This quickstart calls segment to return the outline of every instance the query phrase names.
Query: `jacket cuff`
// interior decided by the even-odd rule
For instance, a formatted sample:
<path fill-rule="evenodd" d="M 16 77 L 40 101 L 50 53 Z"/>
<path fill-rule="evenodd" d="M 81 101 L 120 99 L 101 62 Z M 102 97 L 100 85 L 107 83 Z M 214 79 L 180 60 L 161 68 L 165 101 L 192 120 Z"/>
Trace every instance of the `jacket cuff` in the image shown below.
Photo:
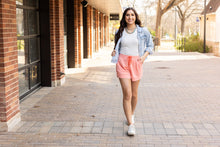
<path fill-rule="evenodd" d="M 146 51 L 149 52 L 150 55 L 153 54 L 153 47 L 148 47 L 145 49 L 145 53 Z"/>

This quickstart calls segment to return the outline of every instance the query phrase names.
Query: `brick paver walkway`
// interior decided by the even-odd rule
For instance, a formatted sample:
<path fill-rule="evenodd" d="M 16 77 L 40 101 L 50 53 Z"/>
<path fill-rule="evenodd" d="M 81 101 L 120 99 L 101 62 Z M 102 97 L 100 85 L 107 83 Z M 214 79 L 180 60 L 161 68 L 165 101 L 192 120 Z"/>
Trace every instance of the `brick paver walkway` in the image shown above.
<path fill-rule="evenodd" d="M 66 71 L 66 82 L 64 86 L 58 87 L 44 87 L 24 100 L 21 104 L 22 122 L 10 132 L 4 133 L 0 132 L 0 146 L 103 146 L 116 146 L 121 147 L 127 146 L 172 147 L 216 147 L 220 146 L 220 64 L 220 58 L 197 53 L 163 52 L 157 52 L 144 63 L 144 76 L 140 83 L 139 92 L 139 98 L 136 113 L 136 123 L 137 135 L 129 138 L 126 134 L 127 128 L 122 106 L 122 95 L 120 85 L 115 72 L 115 65 L 110 63 L 110 56 L 111 48 L 106 48 L 95 55 L 95 59 L 84 60 L 84 64 L 90 68 L 83 68 L 82 72 L 78 69 L 73 69 Z"/>

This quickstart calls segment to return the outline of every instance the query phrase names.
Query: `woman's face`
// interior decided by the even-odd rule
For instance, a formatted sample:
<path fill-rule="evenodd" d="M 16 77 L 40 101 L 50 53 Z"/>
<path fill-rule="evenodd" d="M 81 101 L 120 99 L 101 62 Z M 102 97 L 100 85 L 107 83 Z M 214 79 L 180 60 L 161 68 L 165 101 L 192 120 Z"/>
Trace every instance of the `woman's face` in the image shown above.
<path fill-rule="evenodd" d="M 130 25 L 135 24 L 136 19 L 135 12 L 134 14 L 133 10 L 128 10 L 125 16 L 125 19 L 126 23 Z"/>

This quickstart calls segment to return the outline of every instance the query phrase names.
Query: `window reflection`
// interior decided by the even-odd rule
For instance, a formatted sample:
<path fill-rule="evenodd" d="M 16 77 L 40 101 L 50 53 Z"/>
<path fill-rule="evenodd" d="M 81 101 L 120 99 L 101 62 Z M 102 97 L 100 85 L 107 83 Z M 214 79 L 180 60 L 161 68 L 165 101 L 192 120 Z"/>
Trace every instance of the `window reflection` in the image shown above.
<path fill-rule="evenodd" d="M 37 38 L 32 38 L 29 40 L 29 44 L 30 56 L 30 63 L 35 61 L 39 60 L 40 56 L 39 47 L 39 41 L 38 43 L 39 39 Z"/>
<path fill-rule="evenodd" d="M 17 5 L 21 5 L 33 7 L 38 7 L 38 0 L 16 0 L 16 3 Z"/>
<path fill-rule="evenodd" d="M 17 36 L 23 36 L 24 34 L 24 19 L 23 14 L 24 16 L 23 11 L 23 9 L 21 9 L 17 8 L 16 10 L 16 14 L 17 28 Z"/>
<path fill-rule="evenodd" d="M 31 67 L 30 74 L 30 81 L 31 87 L 35 86 L 36 84 L 40 83 L 40 70 L 39 63 L 38 65 L 34 65 Z"/>
<path fill-rule="evenodd" d="M 28 41 L 26 40 L 18 40 L 17 42 L 18 56 L 18 67 L 21 67 L 27 64 L 28 62 L 28 55 L 27 57 L 28 53 L 28 49 L 27 51 L 28 47 Z"/>
<path fill-rule="evenodd" d="M 38 34 L 38 29 L 37 20 L 37 16 L 38 12 L 37 11 L 33 11 L 29 10 L 28 15 L 28 20 L 27 18 L 28 22 L 29 35 L 36 34 Z"/>
<path fill-rule="evenodd" d="M 28 80 L 29 82 L 28 77 L 28 69 L 24 69 L 26 70 L 19 71 L 19 95 L 21 95 L 28 91 L 29 89 L 29 84 Z"/>

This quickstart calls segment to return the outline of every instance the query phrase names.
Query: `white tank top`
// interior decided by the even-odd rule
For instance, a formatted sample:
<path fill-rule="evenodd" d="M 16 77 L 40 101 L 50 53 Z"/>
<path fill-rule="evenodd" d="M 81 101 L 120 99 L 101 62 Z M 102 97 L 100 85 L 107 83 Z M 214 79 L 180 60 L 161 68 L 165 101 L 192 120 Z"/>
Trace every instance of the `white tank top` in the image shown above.
<path fill-rule="evenodd" d="M 122 34 L 121 46 L 120 50 L 120 54 L 122 54 L 132 56 L 137 56 L 139 55 L 138 50 L 138 46 L 137 31 L 137 27 L 133 33 L 128 33 L 124 28 L 124 30 Z"/>

